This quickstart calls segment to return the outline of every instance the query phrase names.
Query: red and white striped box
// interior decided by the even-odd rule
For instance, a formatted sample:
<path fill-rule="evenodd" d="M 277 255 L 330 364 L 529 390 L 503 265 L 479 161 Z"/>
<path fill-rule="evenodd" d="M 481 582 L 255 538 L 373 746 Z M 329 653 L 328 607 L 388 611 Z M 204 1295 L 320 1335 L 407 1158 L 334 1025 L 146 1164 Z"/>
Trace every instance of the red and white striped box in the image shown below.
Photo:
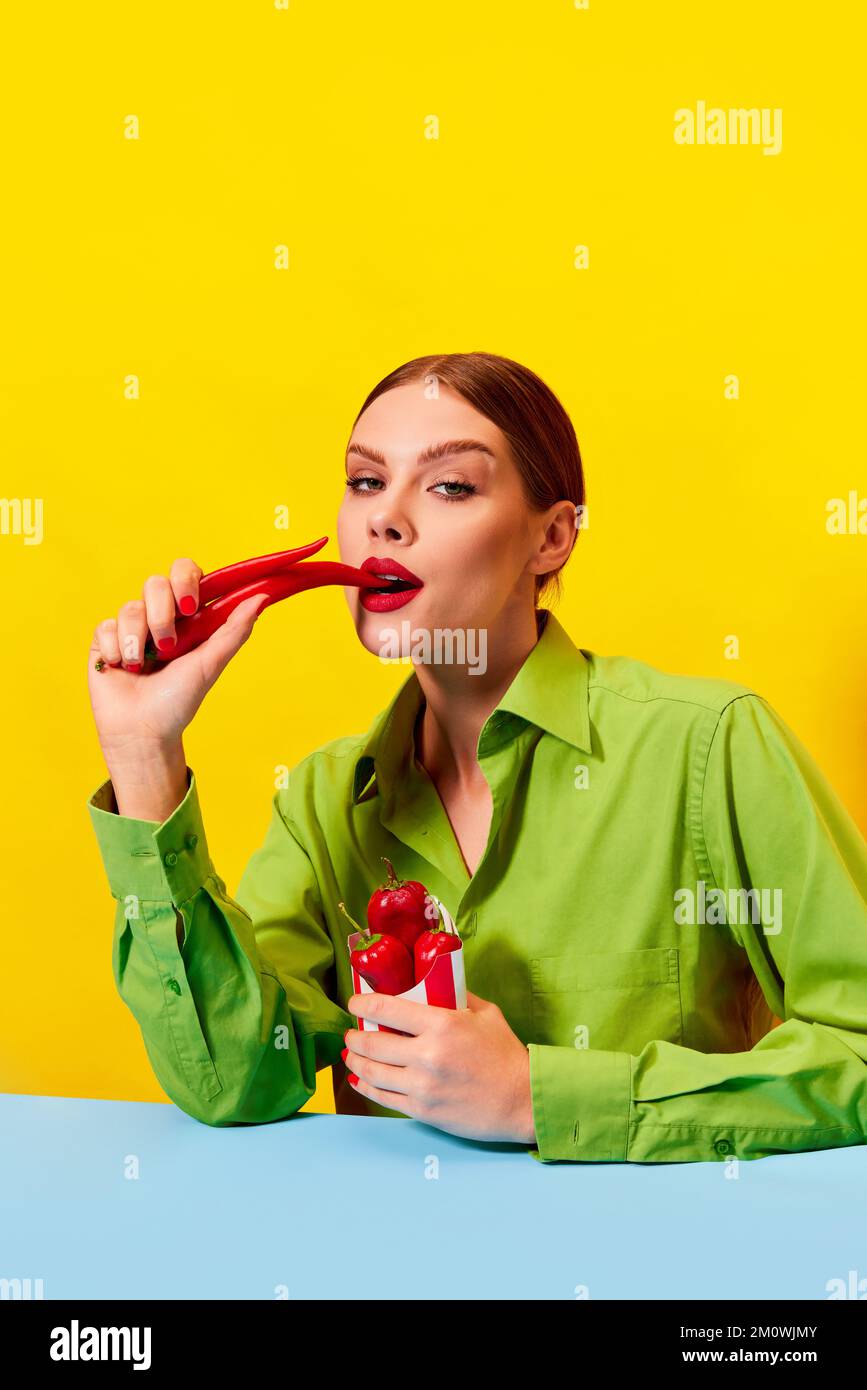
<path fill-rule="evenodd" d="M 467 1008 L 463 953 L 463 942 L 457 948 L 437 956 L 424 978 L 408 990 L 392 997 L 449 1008 Z M 350 961 L 354 993 L 362 994 L 376 992 Z M 375 1021 L 358 1016 L 356 1025 L 360 1031 L 403 1032 L 386 1025 L 379 1025 Z M 449 931 L 457 935 L 453 920 L 445 907 L 435 895 L 429 894 L 439 912 L 442 924 Z M 364 935 L 362 932 L 354 932 L 346 940 L 350 954 Z"/>

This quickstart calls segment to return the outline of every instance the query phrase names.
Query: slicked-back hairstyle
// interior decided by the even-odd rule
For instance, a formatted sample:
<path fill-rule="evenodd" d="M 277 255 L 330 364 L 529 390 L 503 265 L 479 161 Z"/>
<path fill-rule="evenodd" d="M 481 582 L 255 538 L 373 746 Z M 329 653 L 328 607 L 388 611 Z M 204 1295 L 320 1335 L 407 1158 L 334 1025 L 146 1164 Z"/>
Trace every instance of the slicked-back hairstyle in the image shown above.
<path fill-rule="evenodd" d="M 521 478 L 529 506 L 542 512 L 558 501 L 569 500 L 579 508 L 579 518 L 585 505 L 585 481 L 578 442 L 571 419 L 553 391 L 530 369 L 508 358 L 482 352 L 440 354 L 418 357 L 399 366 L 374 386 L 359 411 L 354 424 L 373 401 L 391 389 L 412 383 L 444 385 L 463 397 L 503 432 Z M 560 569 L 535 577 L 535 602 L 538 607 L 541 597 L 561 596 Z"/>

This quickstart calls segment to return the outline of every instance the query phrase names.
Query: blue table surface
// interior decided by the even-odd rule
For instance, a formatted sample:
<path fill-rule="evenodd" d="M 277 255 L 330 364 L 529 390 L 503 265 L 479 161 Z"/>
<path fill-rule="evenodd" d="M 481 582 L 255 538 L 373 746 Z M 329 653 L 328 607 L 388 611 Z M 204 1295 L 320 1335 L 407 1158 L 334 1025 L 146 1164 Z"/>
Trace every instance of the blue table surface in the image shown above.
<path fill-rule="evenodd" d="M 828 1281 L 867 1277 L 867 1145 L 728 1164 L 539 1163 L 521 1146 L 464 1140 L 413 1120 L 304 1114 L 266 1125 L 213 1128 L 194 1120 L 172 1105 L 0 1094 L 0 1278 L 42 1279 L 43 1298 L 192 1299 L 357 1298 L 373 1275 L 377 1298 L 544 1299 L 829 1299 Z"/>

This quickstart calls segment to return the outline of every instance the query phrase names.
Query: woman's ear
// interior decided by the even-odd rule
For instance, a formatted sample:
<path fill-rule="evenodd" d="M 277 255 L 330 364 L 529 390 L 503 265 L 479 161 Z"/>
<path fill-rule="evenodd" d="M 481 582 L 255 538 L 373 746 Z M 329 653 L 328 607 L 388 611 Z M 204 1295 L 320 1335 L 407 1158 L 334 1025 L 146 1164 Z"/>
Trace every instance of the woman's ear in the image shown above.
<path fill-rule="evenodd" d="M 578 509 L 573 502 L 566 500 L 553 504 L 541 517 L 544 530 L 541 543 L 536 554 L 528 567 L 531 573 L 543 574 L 560 569 L 569 557 L 578 535 Z"/>

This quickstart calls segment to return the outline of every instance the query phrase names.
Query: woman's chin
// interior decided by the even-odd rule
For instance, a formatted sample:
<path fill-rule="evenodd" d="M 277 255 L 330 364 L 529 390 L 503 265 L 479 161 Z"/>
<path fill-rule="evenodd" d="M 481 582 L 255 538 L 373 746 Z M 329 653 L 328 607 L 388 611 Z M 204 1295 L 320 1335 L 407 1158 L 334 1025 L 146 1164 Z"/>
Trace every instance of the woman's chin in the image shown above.
<path fill-rule="evenodd" d="M 368 611 L 357 599 L 355 603 L 354 616 L 357 634 L 363 646 L 382 661 L 411 661 L 415 664 L 436 664 L 441 661 L 462 666 L 468 662 L 475 666 L 480 659 L 480 653 L 487 650 L 488 628 L 462 624 L 453 607 L 450 617 L 430 611 L 433 605 L 419 596 L 417 600 L 387 612 Z"/>
<path fill-rule="evenodd" d="M 425 627 L 424 615 L 415 603 L 407 603 L 398 609 L 369 610 L 362 603 L 358 603 L 356 611 L 356 626 L 358 635 L 370 651 L 378 652 L 384 642 L 390 641 L 403 632 L 411 632 L 416 627 Z"/>
<path fill-rule="evenodd" d="M 421 592 L 409 602 L 382 610 L 368 609 L 357 597 L 354 607 L 355 625 L 359 638 L 368 651 L 385 659 L 394 659 L 398 657 L 409 657 L 413 631 L 426 628 L 428 619 L 425 611 L 428 605 L 422 603 Z"/>

